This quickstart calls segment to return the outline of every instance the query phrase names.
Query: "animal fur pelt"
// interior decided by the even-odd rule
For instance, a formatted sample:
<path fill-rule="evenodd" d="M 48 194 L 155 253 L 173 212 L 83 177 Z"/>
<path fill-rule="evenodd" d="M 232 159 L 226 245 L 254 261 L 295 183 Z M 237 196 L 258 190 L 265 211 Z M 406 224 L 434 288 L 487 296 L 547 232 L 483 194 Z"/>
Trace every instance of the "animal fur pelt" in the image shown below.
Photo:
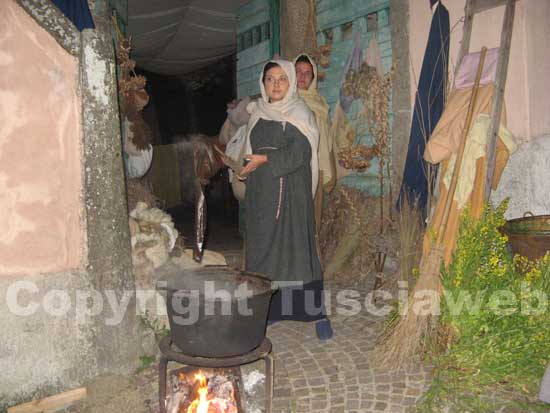
<path fill-rule="evenodd" d="M 144 202 L 138 202 L 136 208 L 130 212 L 130 218 L 129 223 L 130 227 L 132 254 L 132 259 L 134 267 L 155 269 L 161 266 L 168 261 L 170 253 L 174 247 L 178 236 L 178 232 L 175 228 L 171 216 L 159 209 L 148 207 Z"/>

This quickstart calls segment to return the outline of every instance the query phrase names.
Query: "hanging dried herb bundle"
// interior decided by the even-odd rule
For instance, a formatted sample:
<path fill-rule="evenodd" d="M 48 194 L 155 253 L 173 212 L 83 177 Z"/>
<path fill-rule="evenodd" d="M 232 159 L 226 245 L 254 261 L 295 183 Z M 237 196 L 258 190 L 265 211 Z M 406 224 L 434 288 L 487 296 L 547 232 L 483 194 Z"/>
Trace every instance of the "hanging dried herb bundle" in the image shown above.
<path fill-rule="evenodd" d="M 339 163 L 342 167 L 359 171 L 363 171 L 369 168 L 371 164 L 371 161 L 378 153 L 376 146 L 369 147 L 365 145 L 360 144 L 355 146 L 350 146 L 346 148 L 338 153 Z"/>
<path fill-rule="evenodd" d="M 379 166 L 380 198 L 381 224 L 380 233 L 384 232 L 383 218 L 384 216 L 383 205 L 384 183 L 384 175 L 387 174 L 389 187 L 389 200 L 390 204 L 389 211 L 391 220 L 391 206 L 393 202 L 393 198 L 391 182 L 390 159 L 390 135 L 389 112 L 389 103 L 392 84 L 393 68 L 383 77 L 379 76 L 375 70 L 370 70 L 371 74 L 366 78 L 370 81 L 369 86 L 369 93 L 364 101 L 364 111 L 369 127 L 369 133 L 374 138 L 378 152 Z"/>
<path fill-rule="evenodd" d="M 332 43 L 331 39 L 327 39 L 327 43 L 323 45 L 319 45 L 317 39 L 317 33 L 319 29 L 317 21 L 317 0 L 307 0 L 308 6 L 308 16 L 305 22 L 305 32 L 303 37 L 301 40 L 302 46 L 299 52 L 308 54 L 318 65 L 317 81 L 320 82 L 324 81 L 326 74 L 321 68 L 325 69 L 330 66 L 330 55 L 332 51 Z"/>
<path fill-rule="evenodd" d="M 394 67 L 386 74 L 383 77 L 378 74 L 375 68 L 363 63 L 358 71 L 350 70 L 347 75 L 343 86 L 343 90 L 346 95 L 362 100 L 364 110 L 363 115 L 367 121 L 369 133 L 374 140 L 374 144 L 371 148 L 376 151 L 376 155 L 379 161 L 379 170 L 378 174 L 380 185 L 380 234 L 384 233 L 384 212 L 383 201 L 385 190 L 384 178 L 386 174 L 390 178 L 390 136 L 389 113 L 389 104 L 391 92 Z M 389 185 L 389 201 L 391 205 L 393 201 L 392 189 L 390 180 Z M 390 208 L 390 220 L 391 218 L 391 206 Z"/>
<path fill-rule="evenodd" d="M 118 27 L 116 20 L 113 16 L 113 23 L 117 32 L 118 46 L 116 51 L 118 70 L 119 103 L 121 112 L 128 122 L 128 127 L 127 134 L 134 146 L 139 150 L 147 149 L 152 142 L 152 132 L 146 123 L 143 119 L 141 112 L 149 101 L 149 96 L 145 90 L 146 80 L 145 76 L 137 75 L 134 70 L 136 63 L 130 58 L 131 44 L 131 39 L 124 38 Z"/>

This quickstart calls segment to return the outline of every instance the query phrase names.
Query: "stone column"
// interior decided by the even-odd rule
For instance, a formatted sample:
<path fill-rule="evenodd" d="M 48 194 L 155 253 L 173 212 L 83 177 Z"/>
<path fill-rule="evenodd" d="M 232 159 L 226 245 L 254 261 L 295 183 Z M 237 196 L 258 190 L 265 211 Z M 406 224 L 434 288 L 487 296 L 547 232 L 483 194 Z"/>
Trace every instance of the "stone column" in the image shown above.
<path fill-rule="evenodd" d="M 281 0 L 280 5 L 280 31 L 281 53 L 282 57 L 291 60 L 295 58 L 299 53 L 312 50 L 306 39 L 306 32 L 309 15 L 309 0 Z"/>
<path fill-rule="evenodd" d="M 107 18 L 107 3 L 103 0 L 95 3 L 92 10 L 96 29 L 82 31 L 81 77 L 83 107 L 84 155 L 84 194 L 87 228 L 88 262 L 87 270 L 92 286 L 106 298 L 107 291 L 120 302 L 129 301 L 123 318 L 117 325 L 108 325 L 107 319 L 115 315 L 105 301 L 104 310 L 95 320 L 96 333 L 95 337 L 99 372 L 129 369 L 137 360 L 140 346 L 137 330 L 135 303 L 135 285 L 132 269 L 130 240 L 121 141 L 113 39 L 110 33 L 110 24 Z"/>
<path fill-rule="evenodd" d="M 392 100 L 394 117 L 392 128 L 392 153 L 394 200 L 397 199 L 399 189 L 401 185 L 405 161 L 407 153 L 410 132 L 411 114 L 410 98 L 409 63 L 409 0 L 390 0 L 390 15 L 391 37 L 393 59 L 396 65 L 393 81 Z"/>

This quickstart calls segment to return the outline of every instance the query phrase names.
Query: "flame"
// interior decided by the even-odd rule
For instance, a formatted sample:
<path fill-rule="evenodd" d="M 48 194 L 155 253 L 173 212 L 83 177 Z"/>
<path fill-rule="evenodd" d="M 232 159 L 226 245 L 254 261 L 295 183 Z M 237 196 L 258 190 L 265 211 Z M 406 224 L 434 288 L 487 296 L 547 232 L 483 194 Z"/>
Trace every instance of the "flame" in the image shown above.
<path fill-rule="evenodd" d="M 210 403 L 207 399 L 208 392 L 208 388 L 206 378 L 202 372 L 200 372 L 194 375 L 195 381 L 199 381 L 199 387 L 198 391 L 199 397 L 193 401 L 187 410 L 187 413 L 208 413 Z"/>

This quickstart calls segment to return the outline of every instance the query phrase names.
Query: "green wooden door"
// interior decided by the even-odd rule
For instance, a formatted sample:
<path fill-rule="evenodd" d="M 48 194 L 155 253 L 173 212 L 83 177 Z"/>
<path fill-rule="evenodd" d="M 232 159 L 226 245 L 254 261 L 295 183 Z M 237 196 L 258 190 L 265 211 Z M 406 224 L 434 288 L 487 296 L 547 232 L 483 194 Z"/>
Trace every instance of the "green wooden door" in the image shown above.
<path fill-rule="evenodd" d="M 279 52 L 279 0 L 252 0 L 239 9 L 237 29 L 237 94 L 239 98 L 260 93 L 258 81 L 259 74 L 264 65 L 274 54 Z"/>

